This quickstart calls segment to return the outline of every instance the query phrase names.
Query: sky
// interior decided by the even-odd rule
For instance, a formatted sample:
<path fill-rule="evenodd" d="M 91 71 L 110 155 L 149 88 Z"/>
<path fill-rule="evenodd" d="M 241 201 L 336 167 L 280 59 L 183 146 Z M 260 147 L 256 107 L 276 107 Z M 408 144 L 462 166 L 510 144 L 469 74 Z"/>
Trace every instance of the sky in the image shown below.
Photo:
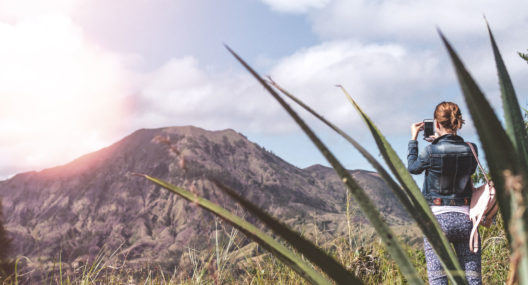
<path fill-rule="evenodd" d="M 499 115 L 502 115 L 500 92 L 484 17 L 490 24 L 514 83 L 521 105 L 528 105 L 528 66 L 516 53 L 528 50 L 528 1 L 446 1 L 286 0 L 195 0 L 191 1 L 175 0 L 0 0 L 0 180 L 24 171 L 39 170 L 66 163 L 79 156 L 109 145 L 138 129 L 190 125 L 210 130 L 234 129 L 289 162 L 302 168 L 318 163 L 328 165 L 309 140 L 274 100 L 241 66 L 224 48 L 224 43 L 230 46 L 262 75 L 270 75 L 274 80 L 348 133 L 381 159 L 367 128 L 335 84 L 343 85 L 380 128 L 405 162 L 411 123 L 431 118 L 436 104 L 442 101 L 452 101 L 460 104 L 466 124 L 458 133 L 468 141 L 479 141 L 456 80 L 453 68 L 437 33 L 439 28 L 451 42 Z M 302 110 L 295 107 L 348 169 L 372 169 L 353 147 Z M 421 140 L 420 149 L 427 143 Z"/>

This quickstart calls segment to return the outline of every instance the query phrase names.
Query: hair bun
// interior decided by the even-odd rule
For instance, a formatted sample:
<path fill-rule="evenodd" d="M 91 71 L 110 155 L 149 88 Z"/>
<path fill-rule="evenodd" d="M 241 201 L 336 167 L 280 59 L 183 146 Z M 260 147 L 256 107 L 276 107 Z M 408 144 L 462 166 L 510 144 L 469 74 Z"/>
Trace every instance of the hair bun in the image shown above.
<path fill-rule="evenodd" d="M 436 106 L 434 114 L 434 118 L 445 128 L 449 130 L 454 131 L 461 128 L 464 123 L 460 109 L 458 105 L 452 102 L 442 102 Z"/>

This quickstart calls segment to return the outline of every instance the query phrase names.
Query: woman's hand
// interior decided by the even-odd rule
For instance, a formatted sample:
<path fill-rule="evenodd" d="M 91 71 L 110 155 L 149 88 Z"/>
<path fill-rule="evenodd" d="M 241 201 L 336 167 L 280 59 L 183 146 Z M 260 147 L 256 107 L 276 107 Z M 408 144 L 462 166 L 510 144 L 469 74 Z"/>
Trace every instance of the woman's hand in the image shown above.
<path fill-rule="evenodd" d="M 424 129 L 424 122 L 416 122 L 418 123 L 413 123 L 411 126 L 411 138 L 412 140 L 416 140 L 419 133 L 421 131 Z"/>
<path fill-rule="evenodd" d="M 435 134 L 430 136 L 427 138 L 424 139 L 428 142 L 433 142 L 436 138 L 440 137 L 440 136 L 436 131 Z"/>

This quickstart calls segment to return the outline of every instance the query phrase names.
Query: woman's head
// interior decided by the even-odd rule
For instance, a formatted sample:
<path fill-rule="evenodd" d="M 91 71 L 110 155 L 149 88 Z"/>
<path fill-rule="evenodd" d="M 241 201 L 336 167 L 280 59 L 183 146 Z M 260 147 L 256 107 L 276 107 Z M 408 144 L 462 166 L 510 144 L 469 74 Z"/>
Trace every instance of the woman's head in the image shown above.
<path fill-rule="evenodd" d="M 446 131 L 450 131 L 455 132 L 462 127 L 462 124 L 464 124 L 461 113 L 460 109 L 456 103 L 450 102 L 441 102 L 436 106 L 434 114 L 434 118 Z"/>

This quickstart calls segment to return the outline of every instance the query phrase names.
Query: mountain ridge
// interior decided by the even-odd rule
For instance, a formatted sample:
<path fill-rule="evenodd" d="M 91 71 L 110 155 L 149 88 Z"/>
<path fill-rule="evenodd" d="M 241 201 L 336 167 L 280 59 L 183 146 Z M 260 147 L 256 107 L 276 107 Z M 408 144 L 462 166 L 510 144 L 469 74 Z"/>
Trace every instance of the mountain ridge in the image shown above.
<path fill-rule="evenodd" d="M 26 172 L 0 182 L 0 195 L 3 199 L 3 207 L 7 230 L 14 238 L 15 252 L 42 262 L 51 262 L 58 252 L 62 252 L 62 260 L 73 263 L 93 257 L 106 246 L 117 249 L 133 264 L 140 264 L 146 260 L 158 263 L 167 268 L 186 265 L 188 258 L 184 249 L 189 246 L 207 245 L 212 231 L 212 215 L 141 178 L 129 175 L 130 172 L 139 172 L 158 177 L 176 185 L 196 191 L 199 195 L 218 203 L 239 214 L 243 214 L 234 204 L 211 185 L 210 178 L 219 179 L 279 219 L 288 220 L 291 226 L 304 225 L 313 221 L 314 225 L 324 224 L 329 231 L 337 234 L 344 231 L 344 205 L 345 187 L 331 168 L 317 164 L 302 169 L 292 165 L 249 140 L 243 135 L 231 129 L 211 131 L 191 126 L 138 130 L 109 146 L 82 156 L 67 164 L 36 172 Z M 369 192 L 384 214 L 406 221 L 404 211 L 391 199 L 385 199 L 391 193 L 376 173 L 362 170 L 351 170 L 353 175 Z M 365 219 L 358 216 L 353 221 L 363 223 Z"/>

